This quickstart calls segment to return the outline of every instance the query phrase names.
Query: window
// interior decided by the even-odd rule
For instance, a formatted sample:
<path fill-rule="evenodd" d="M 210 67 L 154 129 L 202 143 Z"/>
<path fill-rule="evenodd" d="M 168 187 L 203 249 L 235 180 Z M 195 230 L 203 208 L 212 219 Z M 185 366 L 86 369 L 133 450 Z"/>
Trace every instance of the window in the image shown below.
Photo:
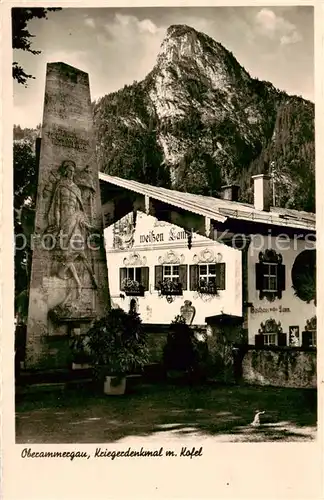
<path fill-rule="evenodd" d="M 263 334 L 263 345 L 277 345 L 277 334 L 275 333 L 266 333 L 268 334 Z"/>
<path fill-rule="evenodd" d="M 164 265 L 163 268 L 163 280 L 167 279 L 174 282 L 179 282 L 179 265 Z"/>
<path fill-rule="evenodd" d="M 310 335 L 310 347 L 316 347 L 316 340 L 317 334 L 316 330 L 311 330 L 309 331 Z"/>
<path fill-rule="evenodd" d="M 305 327 L 305 331 L 302 334 L 302 346 L 305 347 L 317 347 L 317 319 L 314 315 L 311 319 L 307 320 Z"/>
<path fill-rule="evenodd" d="M 134 280 L 140 282 L 141 280 L 141 274 L 142 268 L 138 267 L 136 268 L 125 268 L 126 274 L 125 278 L 129 279 L 130 280 Z"/>
<path fill-rule="evenodd" d="M 199 265 L 199 280 L 203 280 L 207 283 L 211 283 L 216 284 L 216 264 L 201 264 L 203 265 Z"/>
<path fill-rule="evenodd" d="M 263 291 L 266 292 L 277 292 L 278 290 L 278 264 L 274 263 L 264 263 L 263 266 Z"/>
<path fill-rule="evenodd" d="M 274 319 L 270 318 L 264 322 L 260 323 L 260 328 L 257 335 L 255 335 L 255 346 L 287 346 L 287 336 L 285 332 L 284 334 L 280 322 L 276 322 Z"/>
<path fill-rule="evenodd" d="M 206 293 L 216 293 L 217 290 L 225 290 L 226 263 L 215 263 L 207 264 L 202 263 L 204 264 L 190 265 L 190 290 L 197 291 L 200 289 L 204 289 Z"/>
<path fill-rule="evenodd" d="M 144 295 L 145 291 L 149 290 L 149 267 L 125 267 L 120 269 L 120 290 L 125 292 L 127 296 L 128 295 Z"/>
<path fill-rule="evenodd" d="M 302 335 L 302 346 L 305 347 L 317 347 L 317 331 L 315 330 L 306 330 L 308 331 L 304 331 Z"/>
<path fill-rule="evenodd" d="M 256 265 L 255 271 L 256 277 L 256 288 L 259 292 L 259 299 L 267 298 L 270 302 L 277 298 L 282 299 L 282 291 L 285 290 L 285 267 L 282 263 L 282 258 L 281 254 L 277 254 L 274 250 L 268 249 L 264 252 L 260 252 L 259 257 L 259 261 Z"/>
<path fill-rule="evenodd" d="M 155 290 L 161 290 L 161 285 L 165 280 L 174 282 L 179 284 L 178 290 L 187 290 L 187 270 L 188 266 L 180 264 L 179 265 L 171 264 L 161 265 L 155 266 Z"/>

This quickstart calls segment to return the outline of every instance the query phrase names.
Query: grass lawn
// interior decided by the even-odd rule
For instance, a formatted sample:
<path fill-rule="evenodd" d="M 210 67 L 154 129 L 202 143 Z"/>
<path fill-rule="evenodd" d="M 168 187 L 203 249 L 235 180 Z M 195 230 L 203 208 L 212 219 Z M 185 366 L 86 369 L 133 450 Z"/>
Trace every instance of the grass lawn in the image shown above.
<path fill-rule="evenodd" d="M 103 443 L 122 442 L 123 439 L 137 436 L 158 439 L 173 439 L 214 437 L 218 441 L 230 442 L 265 441 L 308 441 L 316 438 L 317 405 L 315 389 L 293 389 L 266 387 L 208 385 L 186 386 L 178 384 L 147 384 L 140 382 L 132 385 L 124 396 L 105 396 L 85 386 L 27 395 L 16 395 L 16 443 Z M 255 428 L 250 426 L 256 410 L 264 410 L 266 414 L 261 416 L 262 426 Z"/>

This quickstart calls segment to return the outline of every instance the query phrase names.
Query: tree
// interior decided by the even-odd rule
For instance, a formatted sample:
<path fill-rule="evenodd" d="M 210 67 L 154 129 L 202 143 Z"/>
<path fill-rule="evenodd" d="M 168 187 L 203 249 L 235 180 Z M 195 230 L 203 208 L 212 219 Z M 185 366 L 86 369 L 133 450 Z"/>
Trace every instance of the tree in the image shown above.
<path fill-rule="evenodd" d="M 31 48 L 31 39 L 35 36 L 28 31 L 27 22 L 34 18 L 43 19 L 47 19 L 48 12 L 52 11 L 63 10 L 60 8 L 12 8 L 12 48 L 18 50 L 23 50 L 31 53 L 35 55 L 40 54 L 41 50 L 35 50 Z M 12 70 L 13 77 L 17 82 L 26 86 L 27 80 L 36 78 L 30 74 L 27 74 L 17 61 L 14 60 Z"/>
<path fill-rule="evenodd" d="M 34 221 L 37 178 L 37 167 L 36 156 L 31 142 L 27 140 L 19 140 L 14 142 L 14 228 L 16 245 L 15 252 L 15 305 L 16 311 L 21 317 L 26 318 L 26 308 L 28 304 L 28 297 L 29 281 L 31 265 L 31 235 L 33 231 Z"/>

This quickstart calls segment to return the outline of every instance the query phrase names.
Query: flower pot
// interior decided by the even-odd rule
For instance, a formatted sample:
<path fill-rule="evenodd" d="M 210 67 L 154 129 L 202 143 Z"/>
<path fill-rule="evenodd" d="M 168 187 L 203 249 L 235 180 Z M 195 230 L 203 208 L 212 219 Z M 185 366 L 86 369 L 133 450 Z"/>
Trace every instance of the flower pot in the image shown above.
<path fill-rule="evenodd" d="M 104 386 L 104 393 L 107 395 L 122 395 L 125 393 L 126 385 L 126 377 L 108 376 L 105 377 Z"/>
<path fill-rule="evenodd" d="M 91 368 L 91 365 L 88 363 L 78 363 L 72 362 L 72 370 L 83 369 L 87 369 Z"/>

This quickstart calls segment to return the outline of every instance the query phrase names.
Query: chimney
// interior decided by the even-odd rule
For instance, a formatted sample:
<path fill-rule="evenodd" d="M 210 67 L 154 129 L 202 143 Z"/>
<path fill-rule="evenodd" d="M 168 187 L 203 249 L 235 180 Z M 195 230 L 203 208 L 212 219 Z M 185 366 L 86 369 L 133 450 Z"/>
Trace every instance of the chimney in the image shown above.
<path fill-rule="evenodd" d="M 260 174 L 252 176 L 254 183 L 254 208 L 258 210 L 269 211 L 271 204 L 271 189 L 270 182 L 271 176 L 266 174 Z"/>
<path fill-rule="evenodd" d="M 239 196 L 239 192 L 240 186 L 236 184 L 233 184 L 231 185 L 222 186 L 221 188 L 222 192 L 221 193 L 221 198 L 225 200 L 232 201 L 238 201 Z"/>

